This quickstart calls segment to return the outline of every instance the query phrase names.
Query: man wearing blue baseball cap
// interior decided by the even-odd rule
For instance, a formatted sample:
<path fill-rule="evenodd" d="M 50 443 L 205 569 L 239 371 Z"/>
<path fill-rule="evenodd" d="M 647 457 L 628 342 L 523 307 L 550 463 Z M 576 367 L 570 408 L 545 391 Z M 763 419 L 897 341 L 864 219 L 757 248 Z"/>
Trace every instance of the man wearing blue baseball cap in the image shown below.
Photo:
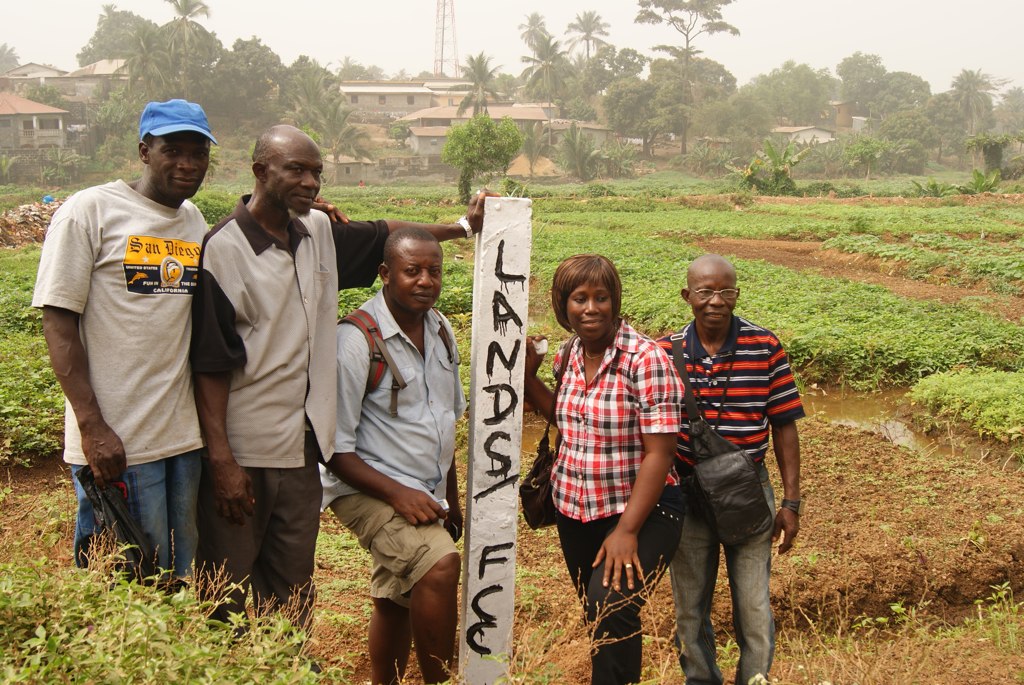
<path fill-rule="evenodd" d="M 200 246 L 208 227 L 200 211 L 188 200 L 198 191 L 208 169 L 210 145 L 216 143 L 202 107 L 183 100 L 148 103 L 140 118 L 138 151 L 144 167 L 140 178 L 130 183 L 119 180 L 75 193 L 54 213 L 43 247 L 32 305 L 43 309 L 43 327 L 53 368 L 66 397 L 65 459 L 71 466 L 79 504 L 75 536 L 75 563 L 86 566 L 88 546 L 97 528 L 94 512 L 77 477 L 87 466 L 99 485 L 116 484 L 126 498 L 128 507 L 154 545 L 158 567 L 180 579 L 189 575 L 197 538 L 195 508 L 202 445 L 188 357 L 192 296 L 196 287 Z"/>

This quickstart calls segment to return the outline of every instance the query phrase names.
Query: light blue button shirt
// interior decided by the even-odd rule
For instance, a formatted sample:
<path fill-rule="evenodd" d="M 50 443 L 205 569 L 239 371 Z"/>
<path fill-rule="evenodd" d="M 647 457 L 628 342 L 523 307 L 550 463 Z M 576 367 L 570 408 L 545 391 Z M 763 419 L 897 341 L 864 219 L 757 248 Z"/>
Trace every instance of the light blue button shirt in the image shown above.
<path fill-rule="evenodd" d="M 358 327 L 346 324 L 338 326 L 337 343 L 338 404 L 335 449 L 337 453 L 354 452 L 374 469 L 404 485 L 421 490 L 440 499 L 445 496 L 446 478 L 454 456 L 455 424 L 467 407 L 458 372 L 459 359 L 450 323 L 435 311 L 427 312 L 424 332 L 425 352 L 423 357 L 395 321 L 385 301 L 381 290 L 361 307 L 375 319 L 388 349 L 408 385 L 398 392 L 398 417 L 392 417 L 390 411 L 392 373 L 386 369 L 379 385 L 369 393 L 365 392 L 370 363 L 367 339 Z M 345 483 L 321 466 L 324 509 L 337 497 L 355 493 L 356 489 Z M 438 332 L 441 325 L 447 328 L 452 344 L 451 357 Z"/>

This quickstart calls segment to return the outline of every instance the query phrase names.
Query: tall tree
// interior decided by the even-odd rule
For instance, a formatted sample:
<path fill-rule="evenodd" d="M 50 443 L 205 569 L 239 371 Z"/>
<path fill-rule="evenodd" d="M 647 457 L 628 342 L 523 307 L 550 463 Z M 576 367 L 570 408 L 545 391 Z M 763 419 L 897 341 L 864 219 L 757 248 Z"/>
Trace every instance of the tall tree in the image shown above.
<path fill-rule="evenodd" d="M 367 132 L 349 120 L 354 110 L 348 108 L 339 94 L 335 94 L 324 103 L 311 123 L 311 127 L 319 134 L 321 145 L 330 153 L 335 166 L 334 182 L 337 182 L 337 166 L 342 155 L 358 159 L 369 158 L 368 144 L 369 138 Z"/>
<path fill-rule="evenodd" d="M 208 38 L 211 34 L 196 20 L 200 17 L 209 17 L 210 7 L 202 0 L 164 0 L 173 7 L 175 18 L 163 27 L 171 53 L 180 66 L 181 91 L 184 98 L 188 100 L 190 96 L 189 77 L 189 67 L 195 58 L 195 51 L 201 38 Z"/>
<path fill-rule="evenodd" d="M 145 26 L 153 30 L 157 28 L 157 23 L 128 11 L 118 10 L 114 4 L 103 5 L 103 11 L 98 18 L 96 29 L 89 41 L 76 55 L 79 66 L 84 66 L 103 59 L 125 59 L 134 51 L 134 35 Z"/>
<path fill-rule="evenodd" d="M 950 92 L 935 94 L 929 100 L 924 109 L 924 114 L 935 128 L 938 135 L 938 140 L 936 161 L 941 162 L 943 151 L 962 150 L 965 136 L 965 123 L 958 106 Z"/>
<path fill-rule="evenodd" d="M 527 16 L 525 23 L 518 25 L 521 32 L 521 38 L 535 56 L 537 51 L 537 46 L 543 39 L 552 37 L 550 33 L 547 29 L 545 24 L 545 20 L 541 14 L 536 11 Z"/>
<path fill-rule="evenodd" d="M 126 66 L 129 80 L 127 85 L 131 91 L 140 91 L 145 95 L 154 99 L 160 99 L 167 84 L 167 77 L 171 71 L 171 61 L 164 35 L 156 25 L 140 24 L 129 37 L 128 50 L 126 57 Z"/>
<path fill-rule="evenodd" d="M 11 46 L 6 43 L 0 44 L 0 73 L 3 73 L 19 66 L 20 62 L 16 50 Z"/>
<path fill-rule="evenodd" d="M 577 15 L 574 21 L 568 25 L 567 31 L 572 37 L 567 44 L 571 50 L 581 43 L 585 45 L 586 58 L 589 62 L 592 47 L 598 47 L 608 44 L 602 39 L 609 35 L 607 31 L 609 24 L 603 20 L 596 11 L 586 11 Z"/>
<path fill-rule="evenodd" d="M 540 95 L 545 98 L 549 106 L 555 101 L 556 94 L 562 91 L 566 84 L 567 78 L 567 68 L 566 53 L 561 47 L 559 41 L 545 34 L 537 43 L 534 55 L 522 57 L 522 61 L 528 65 L 522 75 L 528 89 L 531 93 Z M 549 143 L 550 139 L 550 116 L 549 118 Z"/>
<path fill-rule="evenodd" d="M 618 80 L 609 87 L 604 102 L 604 110 L 610 127 L 619 135 L 641 139 L 644 155 L 649 155 L 653 141 L 663 130 L 655 105 L 655 99 L 658 93 L 658 87 L 652 82 L 633 77 Z"/>
<path fill-rule="evenodd" d="M 908 72 L 898 71 L 896 72 L 887 72 L 883 77 L 874 100 L 870 105 L 872 113 L 880 119 L 884 120 L 890 116 L 899 112 L 923 108 L 931 96 L 930 84 L 919 76 Z"/>
<path fill-rule="evenodd" d="M 597 49 L 592 59 L 588 60 L 581 78 L 583 92 L 587 95 L 594 95 L 607 89 L 610 84 L 622 78 L 638 78 L 650 59 L 629 47 L 619 50 L 610 45 L 604 45 Z"/>
<path fill-rule="evenodd" d="M 739 35 L 739 29 L 723 20 L 722 9 L 734 0 L 638 0 L 640 8 L 634 22 L 658 25 L 667 24 L 683 37 L 682 47 L 661 45 L 654 48 L 668 53 L 679 59 L 682 85 L 679 127 L 681 141 L 681 153 L 686 154 L 689 118 L 692 104 L 690 64 L 698 52 L 695 43 L 700 36 L 724 33 Z"/>
<path fill-rule="evenodd" d="M 858 51 L 840 61 L 836 68 L 836 72 L 841 81 L 841 97 L 845 100 L 855 102 L 859 113 L 869 116 L 875 115 L 870 108 L 876 101 L 886 73 L 886 69 L 878 55 L 872 54 L 866 54 Z"/>
<path fill-rule="evenodd" d="M 786 120 L 792 125 L 812 125 L 817 124 L 823 113 L 828 110 L 828 102 L 834 94 L 836 84 L 828 69 L 815 69 L 806 64 L 798 64 L 790 60 L 769 73 L 760 75 L 754 78 L 748 88 L 766 103 L 770 111 L 776 118 Z"/>
<path fill-rule="evenodd" d="M 268 123 L 280 117 L 280 100 L 275 91 L 280 94 L 286 71 L 278 55 L 255 36 L 247 40 L 237 39 L 230 50 L 219 59 L 214 70 L 213 79 L 218 86 L 209 99 L 209 106 L 215 113 L 230 115 L 236 118 L 258 119 L 263 123 Z"/>
<path fill-rule="evenodd" d="M 955 78 L 952 83 L 951 94 L 966 122 L 968 135 L 973 135 L 978 132 L 978 124 L 992 112 L 994 91 L 1003 83 L 984 73 L 980 69 L 976 70 L 963 69 Z"/>
<path fill-rule="evenodd" d="M 464 78 L 471 82 L 471 89 L 460 103 L 457 112 L 460 115 L 472 106 L 473 116 L 487 112 L 487 97 L 497 98 L 496 83 L 495 81 L 499 67 L 491 67 L 491 58 L 486 56 L 482 50 L 479 54 L 469 56 L 462 68 Z"/>
<path fill-rule="evenodd" d="M 995 111 L 996 119 L 1004 133 L 1019 134 L 1024 131 L 1024 88 L 1015 87 L 1009 89 L 1002 95 L 1001 100 Z"/>

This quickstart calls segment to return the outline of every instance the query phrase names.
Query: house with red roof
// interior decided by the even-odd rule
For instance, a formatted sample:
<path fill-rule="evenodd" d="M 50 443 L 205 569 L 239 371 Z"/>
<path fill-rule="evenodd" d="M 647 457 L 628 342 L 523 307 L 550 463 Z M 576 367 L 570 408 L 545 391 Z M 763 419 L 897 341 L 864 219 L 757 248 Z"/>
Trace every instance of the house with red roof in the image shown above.
<path fill-rule="evenodd" d="M 65 120 L 69 113 L 65 110 L 39 103 L 9 92 L 0 92 L 0 150 L 60 148 L 65 147 L 67 141 Z"/>

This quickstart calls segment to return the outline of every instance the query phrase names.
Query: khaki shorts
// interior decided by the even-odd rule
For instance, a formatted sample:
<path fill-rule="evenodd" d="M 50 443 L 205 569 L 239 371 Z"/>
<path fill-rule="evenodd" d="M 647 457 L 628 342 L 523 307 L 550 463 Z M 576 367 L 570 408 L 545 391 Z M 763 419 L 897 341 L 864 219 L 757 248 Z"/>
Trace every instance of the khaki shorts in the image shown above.
<path fill-rule="evenodd" d="M 411 589 L 436 563 L 448 554 L 458 554 L 455 544 L 441 522 L 414 526 L 383 501 L 359 492 L 335 499 L 329 506 L 340 521 L 358 538 L 360 545 L 371 553 L 375 563 L 370 584 L 371 597 L 388 599 L 403 607 L 409 607 Z"/>

